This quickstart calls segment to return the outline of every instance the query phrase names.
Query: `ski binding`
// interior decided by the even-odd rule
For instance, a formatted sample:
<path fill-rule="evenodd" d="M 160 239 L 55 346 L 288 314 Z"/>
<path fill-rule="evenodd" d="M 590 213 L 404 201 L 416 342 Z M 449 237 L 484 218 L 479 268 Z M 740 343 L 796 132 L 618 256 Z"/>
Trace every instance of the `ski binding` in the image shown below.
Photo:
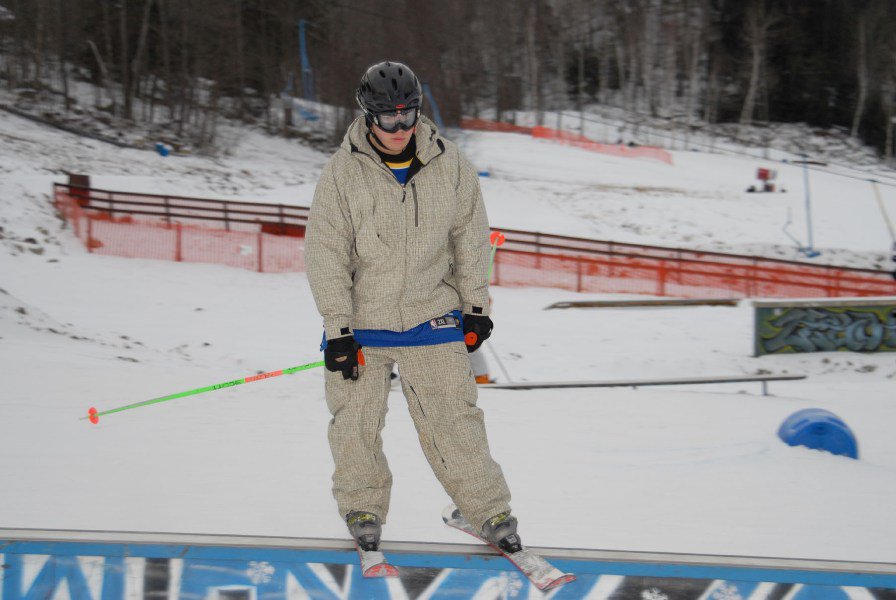
<path fill-rule="evenodd" d="M 455 505 L 451 503 L 443 512 L 442 517 L 445 524 L 468 534 L 493 548 L 504 556 L 512 563 L 541 591 L 547 591 L 576 580 L 575 574 L 564 573 L 552 565 L 537 553 L 524 546 L 521 551 L 510 553 L 505 552 L 498 547 L 483 539 L 477 531 L 460 514 Z"/>

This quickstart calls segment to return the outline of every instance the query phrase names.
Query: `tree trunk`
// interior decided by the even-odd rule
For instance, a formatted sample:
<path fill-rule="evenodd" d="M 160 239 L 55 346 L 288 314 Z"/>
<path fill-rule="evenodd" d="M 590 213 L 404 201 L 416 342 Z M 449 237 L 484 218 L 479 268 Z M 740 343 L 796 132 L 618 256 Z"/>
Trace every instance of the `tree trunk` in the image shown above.
<path fill-rule="evenodd" d="M 58 54 L 59 69 L 63 94 L 65 111 L 69 111 L 71 107 L 71 101 L 69 93 L 69 87 L 67 63 L 68 58 L 67 37 L 66 31 L 69 24 L 65 17 L 65 0 L 57 0 L 57 33 L 59 41 Z"/>
<path fill-rule="evenodd" d="M 769 29 L 780 20 L 779 16 L 766 14 L 764 0 L 755 0 L 746 12 L 745 37 L 750 47 L 751 59 L 750 77 L 740 117 L 740 125 L 751 125 L 762 78 Z"/>
<path fill-rule="evenodd" d="M 657 116 L 656 89 L 654 78 L 654 70 L 656 55 L 658 30 L 657 26 L 658 10 L 652 3 L 648 3 L 643 10 L 642 19 L 643 19 L 641 41 L 641 67 L 642 85 L 646 98 L 649 112 L 653 116 Z"/>
<path fill-rule="evenodd" d="M 166 0 L 156 0 L 159 13 L 159 32 L 161 51 L 162 69 L 163 74 L 165 103 L 168 109 L 168 119 L 173 121 L 175 113 L 175 107 L 173 91 L 175 84 L 172 74 L 170 48 L 170 39 L 168 21 L 169 17 L 167 9 Z"/>
<path fill-rule="evenodd" d="M 142 65 L 146 47 L 146 43 L 152 4 L 154 0 L 146 0 L 143 13 L 137 47 L 131 66 L 132 78 L 132 90 L 129 97 L 140 97 L 140 85 L 142 73 Z"/>
<path fill-rule="evenodd" d="M 235 61 L 238 89 L 239 119 L 245 116 L 246 101 L 244 93 L 245 87 L 245 65 L 242 14 L 242 0 L 235 0 L 234 26 L 235 36 Z"/>
<path fill-rule="evenodd" d="M 132 106 L 130 72 L 128 54 L 127 4 L 128 0 L 121 0 L 119 19 L 120 49 L 119 50 L 121 84 L 123 89 L 123 101 L 122 106 L 124 119 L 131 119 L 132 115 Z"/>
<path fill-rule="evenodd" d="M 585 44 L 584 35 L 581 36 L 578 57 L 577 82 L 577 88 L 576 107 L 579 114 L 579 134 L 584 136 L 584 89 L 585 83 L 584 78 L 585 68 L 584 70 L 585 60 Z"/>
<path fill-rule="evenodd" d="M 858 94 L 856 107 L 852 121 L 851 136 L 858 137 L 858 133 L 862 118 L 867 97 L 869 79 L 868 76 L 867 43 L 868 36 L 867 29 L 867 12 L 859 16 L 858 26 L 856 75 L 857 75 Z"/>
<path fill-rule="evenodd" d="M 688 79 L 686 101 L 686 122 L 689 129 L 693 124 L 696 117 L 696 109 L 700 93 L 700 67 L 704 49 L 706 22 L 706 4 L 700 3 L 697 7 L 695 16 L 689 11 L 685 14 L 688 21 L 685 26 L 690 32 L 689 52 L 687 61 Z M 691 22 L 691 16 L 695 17 L 696 23 Z"/>
<path fill-rule="evenodd" d="M 888 75 L 888 80 L 883 83 L 881 87 L 881 106 L 885 121 L 885 139 L 884 150 L 887 163 L 892 163 L 894 155 L 894 141 L 893 132 L 896 127 L 894 111 L 894 93 L 896 93 L 896 53 L 892 58 L 895 64 L 891 67 L 894 70 Z"/>
<path fill-rule="evenodd" d="M 39 0 L 35 1 L 35 19 L 34 42 L 34 65 L 35 69 L 34 77 L 37 82 L 41 81 L 43 77 L 44 47 L 44 31 L 46 26 L 45 21 L 46 18 L 43 3 Z"/>
<path fill-rule="evenodd" d="M 189 117 L 193 85 L 190 83 L 189 62 L 190 57 L 188 51 L 190 39 L 188 24 L 188 20 L 183 12 L 185 7 L 181 4 L 180 8 L 182 12 L 181 18 L 180 47 L 180 73 L 178 79 L 178 104 L 177 135 L 182 136 Z"/>
<path fill-rule="evenodd" d="M 526 46 L 528 58 L 530 91 L 532 106 L 534 110 L 536 119 L 536 124 L 540 126 L 543 124 L 543 109 L 541 99 L 540 73 L 537 53 L 535 33 L 537 22 L 537 13 L 536 4 L 537 0 L 530 0 L 527 9 L 526 38 Z"/>
<path fill-rule="evenodd" d="M 115 113 L 115 97 L 110 82 L 108 71 L 104 61 L 95 43 L 91 40 L 87 40 L 87 43 L 91 50 L 98 64 L 102 80 L 102 85 L 106 92 L 108 98 L 111 103 L 113 108 L 112 112 Z"/>

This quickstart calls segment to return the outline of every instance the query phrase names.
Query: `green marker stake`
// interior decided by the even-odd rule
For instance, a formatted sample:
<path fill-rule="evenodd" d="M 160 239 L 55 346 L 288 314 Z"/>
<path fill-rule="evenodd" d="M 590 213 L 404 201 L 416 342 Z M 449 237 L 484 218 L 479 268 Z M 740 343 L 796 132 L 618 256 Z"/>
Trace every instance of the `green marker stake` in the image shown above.
<path fill-rule="evenodd" d="M 324 361 L 319 361 L 289 368 L 260 374 L 227 382 L 216 384 L 140 402 L 106 410 L 100 411 L 93 407 L 89 409 L 87 418 L 82 416 L 81 420 L 88 419 L 94 424 L 98 423 L 100 417 L 106 415 L 163 402 L 175 399 L 243 384 L 319 367 L 324 366 Z M 363 366 L 364 360 L 362 353 L 359 349 L 359 363 Z"/>
<path fill-rule="evenodd" d="M 505 238 L 504 234 L 498 231 L 495 231 L 490 234 L 491 251 L 487 275 L 487 281 L 490 283 L 493 264 L 497 249 L 500 246 L 505 242 Z"/>

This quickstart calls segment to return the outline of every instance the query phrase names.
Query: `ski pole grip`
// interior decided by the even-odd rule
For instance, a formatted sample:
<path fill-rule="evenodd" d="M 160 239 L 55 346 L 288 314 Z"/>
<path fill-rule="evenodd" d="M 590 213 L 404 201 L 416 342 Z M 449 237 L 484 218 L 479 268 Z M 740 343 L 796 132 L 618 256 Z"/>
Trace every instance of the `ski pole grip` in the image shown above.
<path fill-rule="evenodd" d="M 478 339 L 478 335 L 474 332 L 471 331 L 466 334 L 464 339 L 467 346 L 471 346 L 475 345 Z"/>

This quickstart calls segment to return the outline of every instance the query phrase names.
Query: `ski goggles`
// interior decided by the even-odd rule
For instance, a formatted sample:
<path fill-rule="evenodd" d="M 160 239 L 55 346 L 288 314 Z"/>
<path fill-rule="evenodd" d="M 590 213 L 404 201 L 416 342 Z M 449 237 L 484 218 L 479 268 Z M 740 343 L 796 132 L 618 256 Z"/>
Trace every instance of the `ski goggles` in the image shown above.
<path fill-rule="evenodd" d="M 372 119 L 375 124 L 386 133 L 394 133 L 400 129 L 409 130 L 416 124 L 419 114 L 419 109 L 414 108 L 378 113 L 373 115 Z"/>

